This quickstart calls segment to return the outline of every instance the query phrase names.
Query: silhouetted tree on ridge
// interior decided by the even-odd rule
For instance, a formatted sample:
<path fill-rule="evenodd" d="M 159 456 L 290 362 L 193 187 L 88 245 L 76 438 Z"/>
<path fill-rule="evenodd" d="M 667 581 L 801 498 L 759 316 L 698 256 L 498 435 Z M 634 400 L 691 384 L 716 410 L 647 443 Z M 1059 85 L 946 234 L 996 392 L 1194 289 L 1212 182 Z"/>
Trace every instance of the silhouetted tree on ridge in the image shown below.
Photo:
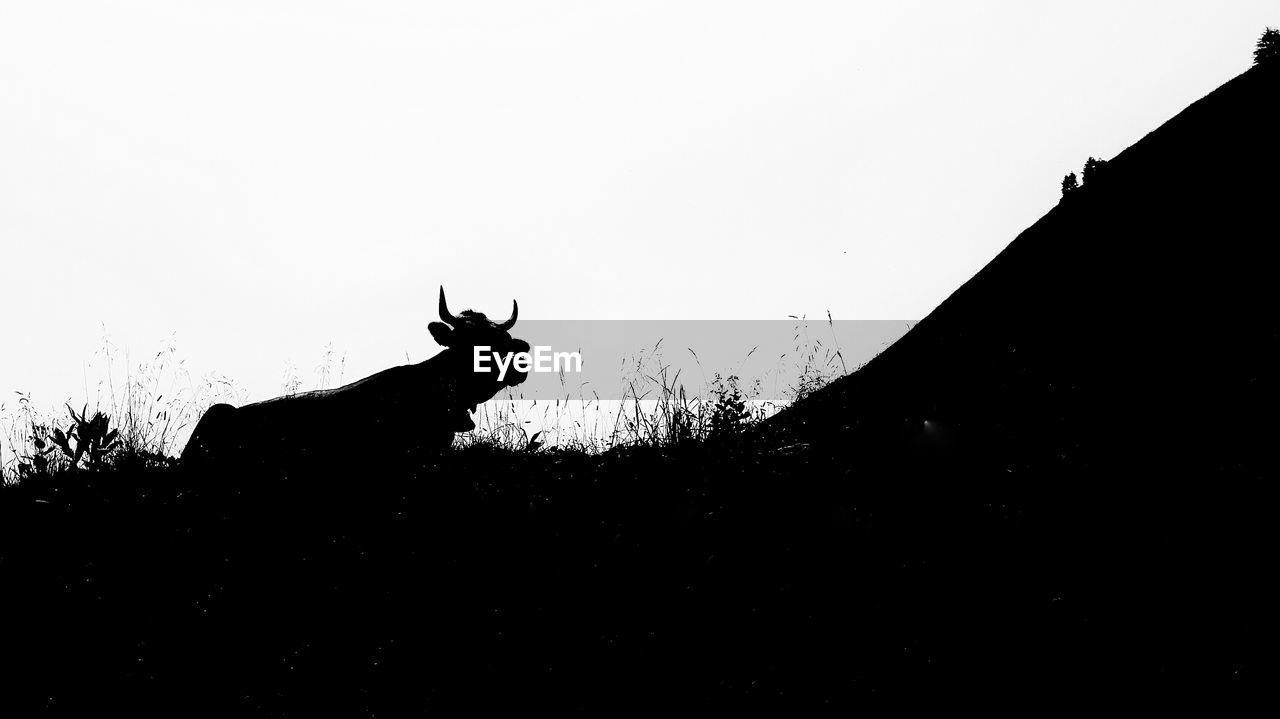
<path fill-rule="evenodd" d="M 1259 38 L 1254 51 L 1254 64 L 1259 65 L 1276 61 L 1280 56 L 1280 29 L 1267 27 Z"/>
<path fill-rule="evenodd" d="M 1091 182 L 1096 182 L 1106 173 L 1108 162 L 1091 156 L 1085 162 L 1082 173 L 1082 184 L 1087 185 Z"/>
<path fill-rule="evenodd" d="M 1064 197 L 1079 189 L 1079 183 L 1076 174 L 1073 172 L 1064 176 L 1061 187 L 1062 193 Z"/>
<path fill-rule="evenodd" d="M 1106 175 L 1107 161 L 1090 156 L 1086 161 L 1079 179 L 1074 172 L 1068 174 L 1063 178 L 1061 186 L 1062 194 L 1065 197 L 1077 191 L 1092 181 L 1096 183 L 1101 176 Z"/>

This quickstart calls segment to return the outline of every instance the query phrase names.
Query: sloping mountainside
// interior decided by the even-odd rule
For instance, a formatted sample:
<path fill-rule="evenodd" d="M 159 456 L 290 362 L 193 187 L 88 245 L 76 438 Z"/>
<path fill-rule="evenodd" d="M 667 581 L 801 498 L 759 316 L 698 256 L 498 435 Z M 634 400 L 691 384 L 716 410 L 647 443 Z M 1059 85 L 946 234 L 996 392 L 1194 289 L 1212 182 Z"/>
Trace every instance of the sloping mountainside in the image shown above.
<path fill-rule="evenodd" d="M 1280 321 L 1276 318 L 1280 189 L 1280 66 L 1255 67 L 1217 89 L 1114 158 L 1032 226 L 898 342 L 861 369 L 776 418 L 758 437 L 768 447 L 804 442 L 809 451 L 892 494 L 988 497 L 1014 506 L 1041 537 L 1027 566 L 1053 584 L 1078 586 L 1055 598 L 1088 604 L 1071 646 L 1099 677 L 1179 677 L 1185 689 L 1213 676 L 1231 680 L 1262 670 L 1258 662 L 1274 645 L 1274 612 L 1267 595 L 1276 536 L 1271 490 L 1278 476 Z"/>
<path fill-rule="evenodd" d="M 5 715 L 416 716 L 435 710 L 582 711 L 739 709 L 812 712 L 927 701 L 1038 711 L 1068 702 L 1132 698 L 1148 703 L 1271 692 L 1274 685 L 1274 513 L 1277 335 L 1271 300 L 1280 142 L 1275 134 L 1280 68 L 1257 68 L 1231 81 L 1123 153 L 1047 214 L 903 339 L 864 368 L 732 443 L 616 450 L 603 456 L 475 450 L 389 462 L 395 447 L 355 447 L 344 466 L 284 472 L 250 468 L 207 474 L 135 465 L 28 480 L 0 490 L 0 707 Z"/>
<path fill-rule="evenodd" d="M 1274 317 L 1280 180 L 1280 68 L 1256 67 L 1217 89 L 1113 159 L 1030 228 L 896 344 L 859 371 L 778 418 L 767 434 L 816 442 L 880 444 L 890 435 L 917 436 L 925 420 L 968 452 L 1015 463 L 1056 458 L 1061 467 L 1103 460 L 1099 471 L 1145 471 L 1123 484 L 1148 480 L 1165 487 L 1170 479 L 1151 476 L 1153 467 L 1176 468 L 1185 476 L 1193 463 L 1235 474 L 1266 466 L 1267 442 L 1276 425 L 1268 419 L 1274 395 L 1277 323 Z"/>

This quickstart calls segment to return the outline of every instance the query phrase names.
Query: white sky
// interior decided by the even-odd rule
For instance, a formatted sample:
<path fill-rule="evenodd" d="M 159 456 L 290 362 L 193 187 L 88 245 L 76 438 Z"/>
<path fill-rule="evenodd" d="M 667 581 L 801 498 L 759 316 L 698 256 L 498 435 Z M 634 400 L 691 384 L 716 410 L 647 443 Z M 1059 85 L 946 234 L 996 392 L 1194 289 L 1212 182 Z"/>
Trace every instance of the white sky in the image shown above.
<path fill-rule="evenodd" d="M 83 393 L 85 367 L 105 329 L 137 358 L 155 351 L 172 332 L 193 370 L 225 372 L 260 398 L 275 394 L 289 359 L 308 377 L 326 343 L 348 353 L 347 380 L 435 351 L 425 328 L 442 282 L 455 305 L 503 315 L 517 296 L 524 316 L 542 318 L 774 318 L 829 310 L 838 318 L 916 319 L 924 315 L 1058 200 L 1060 178 L 1092 155 L 1108 158 L 1250 64 L 1252 46 L 1266 24 L 1280 25 L 1280 7 L 1270 2 L 745 2 L 428 2 L 0 0 L 0 392 L 30 390 L 51 403 Z"/>

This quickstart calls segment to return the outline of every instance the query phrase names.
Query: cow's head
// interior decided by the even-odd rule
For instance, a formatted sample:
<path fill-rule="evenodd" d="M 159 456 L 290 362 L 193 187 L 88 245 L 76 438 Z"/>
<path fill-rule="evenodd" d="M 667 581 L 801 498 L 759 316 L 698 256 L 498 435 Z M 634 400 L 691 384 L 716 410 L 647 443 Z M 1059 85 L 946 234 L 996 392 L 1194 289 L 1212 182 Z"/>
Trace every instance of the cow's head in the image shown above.
<path fill-rule="evenodd" d="M 458 427 L 453 431 L 467 431 L 475 427 L 467 413 L 477 405 L 490 399 L 505 387 L 514 386 L 524 381 L 528 374 L 508 367 L 501 381 L 493 355 L 509 358 L 516 353 L 531 351 L 530 345 L 525 341 L 513 338 L 510 333 L 518 316 L 518 305 L 513 299 L 513 309 L 510 318 L 502 322 L 493 322 L 482 313 L 465 309 L 454 315 L 448 309 L 442 286 L 439 297 L 439 322 L 430 322 L 428 328 L 434 340 L 445 348 L 445 353 L 452 355 L 449 365 L 456 372 L 459 407 L 455 409 Z M 489 370 L 485 372 L 474 372 L 474 356 L 476 347 L 487 347 L 490 358 L 486 363 Z"/>

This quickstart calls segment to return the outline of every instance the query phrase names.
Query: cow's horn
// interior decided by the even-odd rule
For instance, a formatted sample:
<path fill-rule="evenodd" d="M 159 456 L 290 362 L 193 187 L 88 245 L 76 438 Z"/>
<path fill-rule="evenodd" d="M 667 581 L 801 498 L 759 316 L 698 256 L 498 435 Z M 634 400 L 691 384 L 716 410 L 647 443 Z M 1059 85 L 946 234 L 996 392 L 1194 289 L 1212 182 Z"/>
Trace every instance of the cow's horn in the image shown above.
<path fill-rule="evenodd" d="M 457 319 L 449 311 L 447 307 L 444 291 L 442 286 L 440 287 L 439 302 L 439 314 L 442 321 L 450 325 L 456 325 Z"/>
<path fill-rule="evenodd" d="M 503 330 L 510 330 L 516 322 L 518 314 L 518 303 L 513 298 L 513 311 L 509 319 L 497 326 Z"/>

